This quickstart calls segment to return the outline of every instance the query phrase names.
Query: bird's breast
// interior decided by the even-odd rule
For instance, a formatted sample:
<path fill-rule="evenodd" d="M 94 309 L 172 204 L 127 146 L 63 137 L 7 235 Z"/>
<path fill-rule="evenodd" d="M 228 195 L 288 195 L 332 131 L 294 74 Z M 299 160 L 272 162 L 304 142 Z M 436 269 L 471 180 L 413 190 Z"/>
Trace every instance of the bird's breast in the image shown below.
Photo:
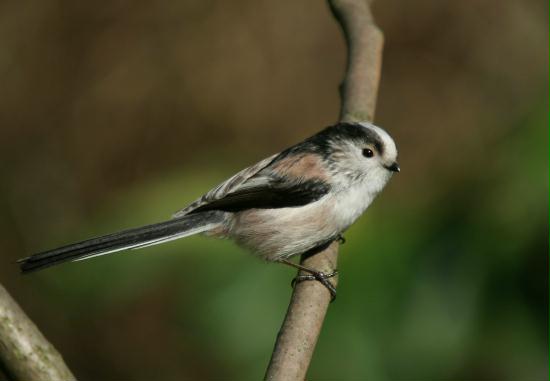
<path fill-rule="evenodd" d="M 359 218 L 372 202 L 376 195 L 371 192 L 368 186 L 362 184 L 341 191 L 335 194 L 334 199 L 334 217 L 340 231 L 345 230 Z"/>

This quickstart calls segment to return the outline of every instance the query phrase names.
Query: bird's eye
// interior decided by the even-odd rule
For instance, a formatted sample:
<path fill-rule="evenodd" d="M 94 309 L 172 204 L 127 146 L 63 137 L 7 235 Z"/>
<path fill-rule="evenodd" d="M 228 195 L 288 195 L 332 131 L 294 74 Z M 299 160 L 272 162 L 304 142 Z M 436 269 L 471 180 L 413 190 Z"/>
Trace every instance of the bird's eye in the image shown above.
<path fill-rule="evenodd" d="M 362 153 L 364 157 L 369 158 L 373 157 L 374 156 L 374 152 L 370 149 L 366 148 L 362 150 Z"/>

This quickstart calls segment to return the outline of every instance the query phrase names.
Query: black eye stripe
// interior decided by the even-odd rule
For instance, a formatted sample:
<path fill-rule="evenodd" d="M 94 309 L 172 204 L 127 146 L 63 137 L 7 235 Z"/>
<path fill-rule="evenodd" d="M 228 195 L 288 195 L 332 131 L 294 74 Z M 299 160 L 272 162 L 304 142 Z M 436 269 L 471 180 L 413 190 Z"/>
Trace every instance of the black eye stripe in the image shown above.
<path fill-rule="evenodd" d="M 377 140 L 375 143 L 375 147 L 377 151 L 381 154 L 382 154 L 383 150 L 383 146 L 381 142 Z"/>
<path fill-rule="evenodd" d="M 370 158 L 374 156 L 374 152 L 370 149 L 366 148 L 362 150 L 362 153 L 364 157 Z"/>

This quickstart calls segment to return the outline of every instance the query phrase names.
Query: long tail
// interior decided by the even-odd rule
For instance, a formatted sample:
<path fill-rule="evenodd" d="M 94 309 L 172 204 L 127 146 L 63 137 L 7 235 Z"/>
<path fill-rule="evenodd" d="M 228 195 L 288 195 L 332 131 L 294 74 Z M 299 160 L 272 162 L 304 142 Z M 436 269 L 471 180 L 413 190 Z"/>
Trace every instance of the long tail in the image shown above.
<path fill-rule="evenodd" d="M 200 213 L 193 214 L 146 226 L 126 230 L 72 244 L 36 254 L 19 260 L 21 271 L 27 273 L 66 262 L 83 260 L 96 256 L 108 254 L 127 249 L 137 249 L 185 237 L 212 229 L 223 222 L 223 213 L 218 211 L 208 211 Z"/>

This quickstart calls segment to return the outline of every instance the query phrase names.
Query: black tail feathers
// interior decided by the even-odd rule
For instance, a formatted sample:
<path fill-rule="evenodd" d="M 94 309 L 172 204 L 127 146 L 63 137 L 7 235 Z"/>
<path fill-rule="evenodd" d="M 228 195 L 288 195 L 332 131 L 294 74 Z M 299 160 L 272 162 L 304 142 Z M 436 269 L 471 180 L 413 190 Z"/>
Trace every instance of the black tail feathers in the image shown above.
<path fill-rule="evenodd" d="M 68 245 L 36 254 L 18 261 L 22 272 L 27 273 L 69 261 L 76 261 L 128 249 L 145 247 L 207 231 L 219 224 L 223 221 L 223 213 L 216 211 L 208 211 L 189 215 L 150 225 L 126 230 Z"/>

